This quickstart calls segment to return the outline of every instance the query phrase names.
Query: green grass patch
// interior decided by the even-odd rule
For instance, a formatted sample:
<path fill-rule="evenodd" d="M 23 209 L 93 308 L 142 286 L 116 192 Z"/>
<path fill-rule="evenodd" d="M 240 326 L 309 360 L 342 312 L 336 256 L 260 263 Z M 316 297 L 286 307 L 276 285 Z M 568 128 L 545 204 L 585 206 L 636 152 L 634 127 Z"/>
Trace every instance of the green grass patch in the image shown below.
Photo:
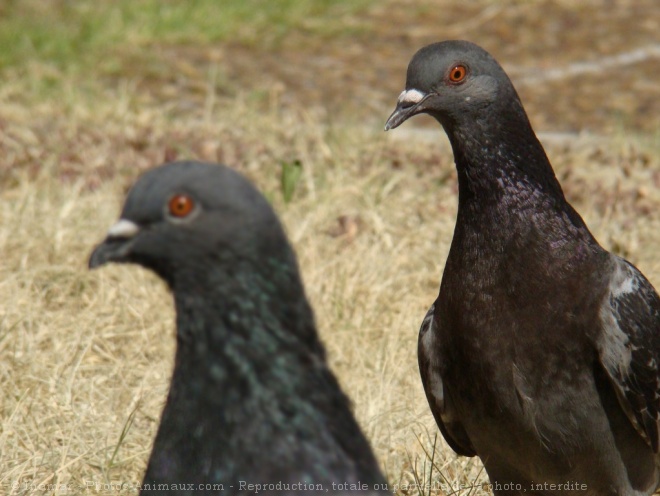
<path fill-rule="evenodd" d="M 375 0 L 283 0 L 276 2 L 261 0 L 191 0 L 187 1 L 161 0 L 119 0 L 98 2 L 94 0 L 7 0 L 0 5 L 0 75 L 11 78 L 37 79 L 38 92 L 52 93 L 66 76 L 80 79 L 85 73 L 90 80 L 109 76 L 130 77 L 157 59 L 160 47 L 193 45 L 197 48 L 227 42 L 250 46 L 265 51 L 275 48 L 293 31 L 310 33 L 321 38 L 351 33 L 351 23 L 346 21 Z"/>
<path fill-rule="evenodd" d="M 260 0 L 192 0 L 188 1 L 138 0 L 120 0 L 101 2 L 90 0 L 8 0 L 0 5 L 0 68 L 15 67 L 36 61 L 53 64 L 63 67 L 97 61 L 112 48 L 116 54 L 122 47 L 130 51 L 136 47 L 145 47 L 155 44 L 202 44 L 225 41 L 249 44 L 276 43 L 278 39 L 295 29 L 309 30 L 319 35 L 335 35 L 342 30 L 342 16 L 354 14 L 374 0 L 282 0 L 275 2 Z"/>

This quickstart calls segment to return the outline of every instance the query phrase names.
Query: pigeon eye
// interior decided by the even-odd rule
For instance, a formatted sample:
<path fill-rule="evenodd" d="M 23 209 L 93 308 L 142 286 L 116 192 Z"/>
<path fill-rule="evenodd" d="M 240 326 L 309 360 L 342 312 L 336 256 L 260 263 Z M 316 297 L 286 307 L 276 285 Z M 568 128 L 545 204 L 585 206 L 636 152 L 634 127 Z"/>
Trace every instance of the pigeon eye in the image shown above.
<path fill-rule="evenodd" d="M 456 65 L 450 70 L 449 75 L 449 80 L 453 83 L 459 83 L 463 81 L 467 73 L 467 68 L 463 65 Z"/>
<path fill-rule="evenodd" d="M 168 207 L 169 212 L 173 217 L 182 218 L 186 217 L 194 210 L 195 204 L 194 200 L 187 195 L 183 194 L 179 194 L 174 196 L 169 200 Z"/>

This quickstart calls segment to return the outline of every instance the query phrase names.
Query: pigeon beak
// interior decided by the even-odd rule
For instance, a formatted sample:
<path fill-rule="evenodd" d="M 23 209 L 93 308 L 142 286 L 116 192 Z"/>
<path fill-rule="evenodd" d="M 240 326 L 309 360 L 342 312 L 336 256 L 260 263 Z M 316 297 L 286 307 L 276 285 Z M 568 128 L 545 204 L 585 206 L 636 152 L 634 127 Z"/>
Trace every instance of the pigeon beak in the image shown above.
<path fill-rule="evenodd" d="M 415 89 L 407 89 L 400 94 L 397 101 L 397 105 L 394 111 L 388 119 L 385 125 L 385 131 L 398 127 L 409 118 L 421 111 L 420 105 L 429 95 Z"/>
<path fill-rule="evenodd" d="M 124 262 L 130 250 L 131 245 L 130 241 L 137 235 L 140 230 L 139 226 L 135 223 L 126 219 L 121 219 L 109 229 L 105 240 L 95 248 L 90 257 L 89 262 L 89 268 L 92 269 L 99 267 L 109 262 Z"/>

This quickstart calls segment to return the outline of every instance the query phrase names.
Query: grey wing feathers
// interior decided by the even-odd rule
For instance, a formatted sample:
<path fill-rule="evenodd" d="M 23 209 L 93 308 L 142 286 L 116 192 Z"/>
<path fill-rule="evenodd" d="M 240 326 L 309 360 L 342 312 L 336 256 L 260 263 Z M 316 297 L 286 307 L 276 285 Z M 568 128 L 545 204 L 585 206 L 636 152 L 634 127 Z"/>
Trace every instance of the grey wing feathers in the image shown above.
<path fill-rule="evenodd" d="M 433 331 L 435 305 L 432 305 L 424 319 L 419 332 L 418 345 L 418 359 L 421 377 L 426 396 L 431 410 L 445 440 L 454 451 L 460 455 L 467 456 L 475 456 L 476 452 L 463 426 L 457 417 L 457 413 L 452 407 L 450 399 L 446 395 L 441 373 L 442 364 L 441 351 L 437 343 L 438 333 Z"/>
<path fill-rule="evenodd" d="M 602 305 L 600 313 L 602 326 L 597 343 L 600 361 L 607 373 L 613 385 L 623 409 L 635 428 L 655 452 L 659 452 L 660 370 L 660 298 L 651 284 L 633 265 L 618 257 L 614 257 L 614 267 L 610 281 L 610 286 Z"/>

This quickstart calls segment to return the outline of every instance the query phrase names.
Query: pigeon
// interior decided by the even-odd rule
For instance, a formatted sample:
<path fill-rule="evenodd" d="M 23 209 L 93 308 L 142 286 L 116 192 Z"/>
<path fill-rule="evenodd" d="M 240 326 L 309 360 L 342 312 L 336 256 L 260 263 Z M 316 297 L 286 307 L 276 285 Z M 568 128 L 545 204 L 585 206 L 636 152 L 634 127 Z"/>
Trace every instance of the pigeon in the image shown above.
<path fill-rule="evenodd" d="M 649 495 L 659 486 L 660 330 L 660 300 L 653 286 L 635 266 L 601 247 L 577 212 L 568 203 L 543 148 L 536 137 L 514 87 L 496 60 L 479 46 L 465 41 L 445 41 L 420 48 L 408 65 L 406 86 L 384 128 L 395 128 L 414 115 L 425 113 L 435 118 L 445 130 L 453 150 L 458 179 L 458 208 L 455 229 L 438 296 L 424 319 L 418 336 L 418 355 L 421 378 L 431 411 L 448 445 L 459 455 L 481 457 L 495 494 Z"/>
<path fill-rule="evenodd" d="M 186 161 L 164 164 L 143 174 L 129 191 L 120 218 L 90 255 L 90 269 L 112 262 L 137 264 L 152 270 L 166 282 L 173 295 L 176 312 L 176 354 L 170 389 L 141 488 L 141 494 L 193 495 L 206 494 L 319 494 L 389 494 L 388 486 L 370 446 L 351 412 L 351 405 L 329 367 L 301 281 L 296 258 L 273 209 L 257 189 L 239 173 L 223 165 Z"/>

